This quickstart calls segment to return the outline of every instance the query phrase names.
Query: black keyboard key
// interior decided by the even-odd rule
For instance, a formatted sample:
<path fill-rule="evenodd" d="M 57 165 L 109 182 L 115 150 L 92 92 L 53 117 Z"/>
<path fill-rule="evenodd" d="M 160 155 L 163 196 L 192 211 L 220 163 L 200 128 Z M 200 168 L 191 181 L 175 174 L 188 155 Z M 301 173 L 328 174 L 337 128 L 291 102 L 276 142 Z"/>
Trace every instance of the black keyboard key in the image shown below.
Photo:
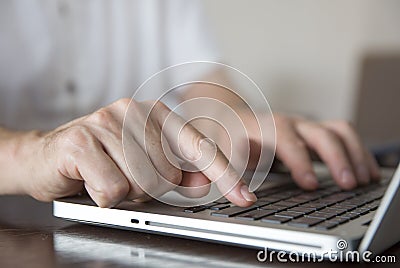
<path fill-rule="evenodd" d="M 276 216 L 285 217 L 291 218 L 292 219 L 300 217 L 304 215 L 305 214 L 301 212 L 291 211 L 283 211 L 278 213 L 277 212 Z"/>
<path fill-rule="evenodd" d="M 336 204 L 337 202 L 333 200 L 327 199 L 320 199 L 316 200 L 317 202 L 318 203 L 325 206 L 326 208 L 326 206 L 330 206 Z"/>
<path fill-rule="evenodd" d="M 316 192 L 308 193 L 304 193 L 299 195 L 293 198 L 300 199 L 306 201 L 312 201 L 318 199 L 322 197 L 322 194 L 318 193 L 318 191 Z"/>
<path fill-rule="evenodd" d="M 369 209 L 365 207 L 360 207 L 362 208 L 358 208 L 352 211 L 352 212 L 356 213 L 360 215 L 364 215 L 370 212 L 370 209 Z"/>
<path fill-rule="evenodd" d="M 327 207 L 327 204 L 318 202 L 311 202 L 307 203 L 300 206 L 314 208 L 317 210 Z"/>
<path fill-rule="evenodd" d="M 314 212 L 310 214 L 306 215 L 306 217 L 313 217 L 323 219 L 328 219 L 332 218 L 336 216 L 336 213 L 326 213 L 317 211 L 315 212 Z"/>
<path fill-rule="evenodd" d="M 248 212 L 248 211 L 256 209 L 255 207 L 243 208 L 244 207 L 232 206 L 228 208 L 227 208 L 214 212 L 211 213 L 212 216 L 225 217 L 233 217 L 242 213 Z"/>
<path fill-rule="evenodd" d="M 367 204 L 362 207 L 365 208 L 366 208 L 370 210 L 376 210 L 379 206 L 379 204 L 373 203 L 369 203 L 371 204 Z"/>
<path fill-rule="evenodd" d="M 279 201 L 283 199 L 276 197 L 266 196 L 268 197 L 264 197 L 257 199 L 260 201 L 264 201 L 270 203 L 278 202 Z"/>
<path fill-rule="evenodd" d="M 272 205 L 268 205 L 257 208 L 260 210 L 275 210 L 277 212 L 285 210 L 287 208 L 280 206 L 275 206 L 273 203 Z"/>
<path fill-rule="evenodd" d="M 261 200 L 257 200 L 254 204 L 253 206 L 257 207 L 261 207 L 271 204 L 271 202 Z"/>
<path fill-rule="evenodd" d="M 316 209 L 311 207 L 296 206 L 298 207 L 293 207 L 289 209 L 288 210 L 288 211 L 292 211 L 301 212 L 305 214 L 306 214 L 316 211 Z"/>
<path fill-rule="evenodd" d="M 204 210 L 208 208 L 205 206 L 197 206 L 195 207 L 186 208 L 185 207 L 184 212 L 192 213 L 196 213 Z"/>
<path fill-rule="evenodd" d="M 258 199 L 270 196 L 271 195 L 276 193 L 277 191 L 277 189 L 267 189 L 265 190 L 264 190 L 261 192 L 256 193 L 256 195 Z"/>
<path fill-rule="evenodd" d="M 308 202 L 311 200 L 308 200 L 300 199 L 296 197 L 292 197 L 292 198 L 287 199 L 284 201 L 289 202 L 295 203 L 301 205 L 299 204 L 303 204 Z"/>
<path fill-rule="evenodd" d="M 302 218 L 295 219 L 288 223 L 288 225 L 298 227 L 310 227 L 315 225 L 324 221 L 323 219 L 317 218 L 306 217 L 302 217 Z"/>
<path fill-rule="evenodd" d="M 258 220 L 264 217 L 271 215 L 272 215 L 276 212 L 273 210 L 254 210 L 249 212 L 237 215 L 236 218 L 246 220 Z"/>
<path fill-rule="evenodd" d="M 266 197 L 262 197 L 257 200 L 268 202 L 271 203 L 277 202 L 281 200 L 282 200 L 282 198 L 277 196 L 264 196 Z"/>
<path fill-rule="evenodd" d="M 277 202 L 287 198 L 287 197 L 280 194 L 273 194 L 275 195 L 271 195 L 266 197 L 261 198 L 260 200 L 272 202 Z"/>
<path fill-rule="evenodd" d="M 344 212 L 352 210 L 355 208 L 349 206 L 345 206 L 340 203 L 329 207 L 329 208 L 338 210 L 342 211 L 346 211 Z"/>
<path fill-rule="evenodd" d="M 261 219 L 262 222 L 272 223 L 276 224 L 280 224 L 285 223 L 291 220 L 290 218 L 285 217 L 281 217 L 274 215 L 270 215 L 272 216 L 268 216 Z"/>
<path fill-rule="evenodd" d="M 347 219 L 352 220 L 356 218 L 360 217 L 360 215 L 356 213 L 351 212 L 347 212 L 347 213 L 340 215 L 340 217 L 349 218 Z"/>
<path fill-rule="evenodd" d="M 339 225 L 337 224 L 339 223 L 334 222 L 326 221 L 321 223 L 320 223 L 314 227 L 317 229 L 320 230 L 329 230 Z"/>
<path fill-rule="evenodd" d="M 287 208 L 289 208 L 297 206 L 299 204 L 295 203 L 286 201 L 280 201 L 276 203 L 273 204 L 276 206 L 281 206 Z"/>
<path fill-rule="evenodd" d="M 220 210 L 230 207 L 230 205 L 228 204 L 219 204 L 215 205 L 209 208 L 212 210 Z"/>

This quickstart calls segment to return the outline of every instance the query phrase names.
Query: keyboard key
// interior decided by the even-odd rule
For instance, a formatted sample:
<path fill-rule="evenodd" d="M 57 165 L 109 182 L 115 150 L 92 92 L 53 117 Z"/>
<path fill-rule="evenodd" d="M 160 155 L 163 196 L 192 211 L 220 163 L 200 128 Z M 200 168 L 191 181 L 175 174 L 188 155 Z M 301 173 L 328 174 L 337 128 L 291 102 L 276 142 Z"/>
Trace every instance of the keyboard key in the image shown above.
<path fill-rule="evenodd" d="M 332 218 L 336 216 L 336 213 L 326 213 L 317 211 L 315 212 L 314 212 L 310 214 L 306 215 L 306 217 L 312 217 L 324 219 L 328 219 Z"/>
<path fill-rule="evenodd" d="M 297 206 L 299 204 L 295 203 L 286 201 L 280 201 L 276 203 L 273 204 L 276 206 L 281 206 L 287 208 L 289 208 Z"/>
<path fill-rule="evenodd" d="M 352 212 L 356 213 L 360 215 L 364 215 L 370 212 L 370 209 L 369 209 L 365 207 L 360 207 L 362 208 L 358 208 L 352 211 Z"/>
<path fill-rule="evenodd" d="M 327 204 L 318 202 L 309 202 L 311 203 L 307 203 L 300 206 L 314 208 L 318 210 L 323 208 L 327 207 Z"/>
<path fill-rule="evenodd" d="M 214 212 L 211 213 L 212 216 L 225 217 L 233 217 L 242 213 L 243 213 L 256 209 L 255 207 L 243 208 L 244 207 L 232 206 L 228 208 L 227 208 Z"/>
<path fill-rule="evenodd" d="M 287 217 L 292 219 L 300 217 L 304 215 L 304 213 L 303 212 L 289 211 L 284 211 L 280 212 L 274 215 L 282 217 Z"/>
<path fill-rule="evenodd" d="M 237 215 L 236 218 L 246 220 L 258 220 L 264 217 L 271 215 L 272 215 L 277 211 L 271 210 L 255 210 L 242 214 Z"/>
<path fill-rule="evenodd" d="M 379 204 L 369 203 L 371 204 L 364 205 L 363 208 L 366 208 L 370 210 L 376 210 L 379 206 Z"/>
<path fill-rule="evenodd" d="M 319 218 L 303 217 L 301 218 L 295 219 L 288 223 L 288 225 L 298 227 L 310 227 L 322 222 L 323 221 L 325 220 Z"/>
<path fill-rule="evenodd" d="M 271 204 L 271 202 L 261 200 L 257 200 L 254 204 L 253 206 L 257 207 L 261 207 Z"/>
<path fill-rule="evenodd" d="M 281 211 L 286 210 L 286 208 L 281 206 L 275 206 L 273 203 L 272 205 L 268 205 L 257 208 L 260 210 L 275 210 L 277 212 Z"/>
<path fill-rule="evenodd" d="M 283 199 L 276 197 L 272 197 L 268 196 L 270 197 L 263 197 L 258 199 L 259 201 L 263 201 L 271 203 L 277 202 Z"/>
<path fill-rule="evenodd" d="M 270 196 L 271 195 L 276 193 L 277 191 L 277 189 L 267 189 L 265 190 L 264 190 L 260 192 L 256 193 L 256 195 L 258 199 Z"/>
<path fill-rule="evenodd" d="M 275 194 L 265 197 L 261 198 L 260 200 L 272 202 L 276 202 L 287 198 L 289 197 L 282 195 L 278 193 L 279 194 Z"/>
<path fill-rule="evenodd" d="M 300 205 L 301 204 L 303 204 L 308 202 L 311 200 L 308 200 L 300 199 L 296 197 L 291 197 L 293 198 L 290 198 L 283 201 L 290 202 Z"/>
<path fill-rule="evenodd" d="M 316 211 L 316 209 L 311 207 L 310 207 L 296 206 L 298 207 L 293 207 L 288 209 L 288 211 L 292 211 L 301 212 L 305 214 L 306 214 Z"/>
<path fill-rule="evenodd" d="M 349 220 L 352 220 L 356 218 L 360 217 L 360 215 L 356 213 L 351 212 L 347 212 L 347 213 L 340 215 L 340 217 L 349 218 Z"/>
<path fill-rule="evenodd" d="M 328 208 L 325 208 L 321 210 L 319 210 L 319 212 L 326 213 L 333 213 L 337 215 L 339 215 L 347 212 L 347 209 L 339 209 L 330 207 L 326 207 Z"/>
<path fill-rule="evenodd" d="M 318 199 L 322 197 L 321 193 L 315 192 L 311 192 L 313 193 L 304 193 L 299 195 L 294 198 L 299 199 L 301 199 L 307 201 L 312 201 Z"/>
<path fill-rule="evenodd" d="M 277 224 L 281 224 L 289 221 L 292 219 L 285 217 L 281 217 L 274 215 L 270 215 L 272 216 L 268 216 L 261 219 L 262 222 L 272 223 Z"/>
<path fill-rule="evenodd" d="M 204 210 L 208 208 L 205 206 L 197 206 L 195 207 L 186 208 L 185 207 L 184 212 L 192 213 L 196 213 Z"/>

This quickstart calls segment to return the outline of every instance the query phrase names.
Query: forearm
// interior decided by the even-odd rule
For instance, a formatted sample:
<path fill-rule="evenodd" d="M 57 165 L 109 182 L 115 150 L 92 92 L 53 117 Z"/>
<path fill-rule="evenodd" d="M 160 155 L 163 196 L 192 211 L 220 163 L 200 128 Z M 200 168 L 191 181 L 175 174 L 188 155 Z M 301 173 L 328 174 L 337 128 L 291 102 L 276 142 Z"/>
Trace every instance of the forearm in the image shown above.
<path fill-rule="evenodd" d="M 27 194 L 30 181 L 33 176 L 33 167 L 35 159 L 35 145 L 38 141 L 40 136 L 40 132 L 34 131 L 25 132 L 11 131 L 0 127 L 0 195 L 9 194 Z"/>

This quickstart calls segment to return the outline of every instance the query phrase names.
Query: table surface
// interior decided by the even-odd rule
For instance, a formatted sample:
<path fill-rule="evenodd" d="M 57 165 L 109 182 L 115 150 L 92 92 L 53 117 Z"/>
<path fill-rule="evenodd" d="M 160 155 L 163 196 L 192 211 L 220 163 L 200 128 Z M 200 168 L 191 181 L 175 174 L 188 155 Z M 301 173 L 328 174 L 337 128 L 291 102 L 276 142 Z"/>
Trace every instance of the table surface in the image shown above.
<path fill-rule="evenodd" d="M 272 263 L 261 262 L 257 261 L 258 250 L 238 247 L 145 233 L 101 227 L 69 222 L 52 216 L 52 205 L 48 203 L 40 203 L 28 197 L 8 196 L 0 196 L 0 267 L 84 267 L 206 267 L 256 267 L 279 266 L 314 266 L 339 265 L 332 263 L 280 263 L 276 261 Z M 386 251 L 383 255 L 395 255 L 398 263 L 400 259 L 400 242 L 398 244 Z M 359 264 L 365 267 L 367 264 Z M 376 264 L 368 264 L 372 266 Z"/>

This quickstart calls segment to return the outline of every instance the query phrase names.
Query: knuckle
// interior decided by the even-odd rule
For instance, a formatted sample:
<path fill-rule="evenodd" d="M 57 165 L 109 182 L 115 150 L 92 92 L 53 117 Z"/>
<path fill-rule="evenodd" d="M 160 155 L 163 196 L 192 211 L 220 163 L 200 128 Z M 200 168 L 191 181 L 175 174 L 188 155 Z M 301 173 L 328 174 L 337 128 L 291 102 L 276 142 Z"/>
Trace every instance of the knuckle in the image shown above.
<path fill-rule="evenodd" d="M 166 104 L 159 100 L 149 100 L 151 101 L 146 101 L 142 103 L 145 105 L 145 106 L 150 108 L 152 112 L 159 113 L 163 111 L 169 111 L 169 109 Z"/>
<path fill-rule="evenodd" d="M 197 160 L 201 154 L 201 142 L 203 138 L 202 136 L 198 134 L 193 134 L 195 135 L 192 135 L 190 143 L 191 144 L 190 149 L 183 150 L 183 152 L 182 152 L 187 159 L 188 160 L 193 162 Z M 188 148 L 185 146 L 183 146 L 183 148 Z"/>
<path fill-rule="evenodd" d="M 81 125 L 77 125 L 79 126 L 73 126 L 64 131 L 64 135 L 62 135 L 64 141 L 64 145 L 68 146 L 72 145 L 79 148 L 84 149 L 91 145 L 94 145 L 95 140 L 96 140 L 90 129 L 88 127 Z"/>
<path fill-rule="evenodd" d="M 106 108 L 103 108 L 99 110 L 90 115 L 89 118 L 90 122 L 91 122 L 98 125 L 106 125 L 114 120 L 112 113 Z"/>
<path fill-rule="evenodd" d="M 121 137 L 122 135 L 122 127 L 119 121 L 115 118 L 113 114 L 110 110 L 106 108 L 103 108 L 91 114 L 88 120 L 89 122 L 101 127 L 102 131 L 106 130 L 107 131 L 111 133 L 116 137 Z"/>
<path fill-rule="evenodd" d="M 116 106 L 120 108 L 125 109 L 130 105 L 134 105 L 138 103 L 132 98 L 122 98 L 116 101 L 111 105 Z"/>

